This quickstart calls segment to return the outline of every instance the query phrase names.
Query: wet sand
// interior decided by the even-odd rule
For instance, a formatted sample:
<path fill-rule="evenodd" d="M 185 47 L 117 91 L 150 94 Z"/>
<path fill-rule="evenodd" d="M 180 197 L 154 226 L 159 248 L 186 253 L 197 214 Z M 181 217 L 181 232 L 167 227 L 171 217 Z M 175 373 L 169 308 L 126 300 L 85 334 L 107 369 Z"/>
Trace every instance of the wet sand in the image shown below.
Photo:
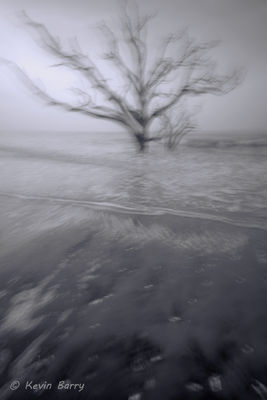
<path fill-rule="evenodd" d="M 227 223 L 197 218 L 168 215 L 139 215 L 91 209 L 77 205 L 1 197 L 1 289 L 0 364 L 1 380 L 0 399 L 131 399 L 259 399 L 266 395 L 267 342 L 266 304 L 267 262 L 266 230 L 237 226 Z M 36 392 L 24 389 L 27 381 L 52 383 L 52 389 L 45 388 Z M 59 381 L 85 384 L 84 389 L 57 390 Z M 15 378 L 22 383 L 17 391 L 10 391 L 9 385 Z"/>

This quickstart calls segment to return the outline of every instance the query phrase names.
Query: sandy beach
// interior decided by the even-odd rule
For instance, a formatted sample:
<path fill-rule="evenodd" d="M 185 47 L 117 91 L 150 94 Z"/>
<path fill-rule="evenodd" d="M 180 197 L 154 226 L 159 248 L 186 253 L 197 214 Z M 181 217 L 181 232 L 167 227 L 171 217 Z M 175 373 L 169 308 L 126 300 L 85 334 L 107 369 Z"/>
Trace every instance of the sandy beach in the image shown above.
<path fill-rule="evenodd" d="M 1 254 L 1 371 L 1 399 L 29 399 L 33 398 L 50 399 L 130 399 L 219 398 L 256 399 L 266 379 L 266 321 L 265 314 L 267 268 L 266 231 L 197 218 L 165 215 L 129 215 L 125 213 L 96 210 L 76 205 L 21 199 L 2 196 L 0 200 L 2 213 L 1 224 L 6 234 L 2 235 L 3 250 Z M 84 389 L 57 389 L 60 381 L 84 383 Z M 33 382 L 51 383 L 52 387 L 31 389 Z M 9 387 L 14 380 L 20 380 L 21 387 L 13 393 Z"/>
<path fill-rule="evenodd" d="M 266 212 L 266 147 L 252 146 L 212 147 L 204 140 L 199 147 L 184 147 L 176 154 L 158 153 L 158 146 L 142 157 L 136 156 L 131 142 L 120 135 L 114 137 L 104 134 L 97 136 L 77 132 L 36 134 L 32 132 L 1 133 L 0 142 L 0 210 L 0 265 L 0 400 L 62 399 L 119 400 L 225 399 L 256 400 L 266 395 L 266 285 L 267 281 Z"/>

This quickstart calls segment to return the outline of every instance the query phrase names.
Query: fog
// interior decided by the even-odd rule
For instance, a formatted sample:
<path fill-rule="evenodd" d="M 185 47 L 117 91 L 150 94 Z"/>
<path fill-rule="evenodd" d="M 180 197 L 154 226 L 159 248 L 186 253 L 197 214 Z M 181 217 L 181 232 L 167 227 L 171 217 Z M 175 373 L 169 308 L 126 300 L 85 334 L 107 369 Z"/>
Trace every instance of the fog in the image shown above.
<path fill-rule="evenodd" d="M 164 2 L 147 0 L 142 3 L 142 9 L 152 13 L 156 12 L 155 20 L 151 24 L 149 33 L 152 49 L 160 36 L 188 26 L 190 33 L 200 40 L 221 39 L 221 45 L 212 53 L 223 71 L 235 67 L 244 67 L 246 71 L 246 79 L 240 87 L 225 97 L 206 96 L 196 102 L 199 108 L 198 117 L 200 128 L 206 130 L 266 130 L 267 120 L 265 109 L 267 98 L 267 82 L 265 76 L 267 65 L 266 40 L 266 27 L 267 5 L 264 0 L 258 0 L 253 2 L 241 0 L 213 1 L 208 0 L 194 1 L 174 1 L 168 0 Z M 70 37 L 77 36 L 85 50 L 96 59 L 100 58 L 103 45 L 95 28 L 100 21 L 106 20 L 114 22 L 118 15 L 119 3 L 115 1 L 55 1 L 44 2 L 27 0 L 0 3 L 0 40 L 1 56 L 16 62 L 35 79 L 40 79 L 48 89 L 58 87 L 64 96 L 68 95 L 68 87 L 76 82 L 76 75 L 72 73 L 53 71 L 48 67 L 52 60 L 35 43 L 30 33 L 20 21 L 17 13 L 24 9 L 33 18 L 46 24 L 54 34 L 65 40 Z M 37 98 L 32 98 L 15 76 L 6 67 L 0 66 L 0 87 L 2 100 L 0 109 L 2 130 L 18 130 L 22 128 L 33 130 L 45 129 L 52 130 L 117 130 L 116 125 L 76 115 L 70 115 L 58 109 L 48 109 L 38 102 Z"/>

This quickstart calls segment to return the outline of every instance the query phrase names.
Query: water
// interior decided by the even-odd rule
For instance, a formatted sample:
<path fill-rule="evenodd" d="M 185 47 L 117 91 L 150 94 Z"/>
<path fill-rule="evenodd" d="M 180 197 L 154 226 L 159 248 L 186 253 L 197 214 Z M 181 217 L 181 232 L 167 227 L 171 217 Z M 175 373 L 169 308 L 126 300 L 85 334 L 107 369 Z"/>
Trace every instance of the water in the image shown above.
<path fill-rule="evenodd" d="M 20 133 L 1 133 L 0 144 L 1 193 L 51 197 L 90 202 L 108 203 L 112 205 L 127 207 L 141 211 L 164 210 L 170 213 L 188 212 L 227 218 L 240 223 L 257 224 L 266 227 L 267 207 L 267 136 L 241 134 L 237 137 L 228 133 L 226 137 L 206 135 L 191 138 L 175 152 L 169 153 L 157 144 L 152 144 L 147 154 L 141 155 L 136 153 L 135 145 L 127 134 L 72 132 L 46 132 L 42 133 L 24 132 Z"/>
<path fill-rule="evenodd" d="M 252 228 L 267 228 L 266 202 L 267 198 L 266 158 L 267 148 L 264 137 L 231 135 L 211 141 L 210 137 L 189 138 L 176 152 L 168 153 L 157 144 L 152 144 L 147 154 L 139 155 L 128 135 L 109 133 L 92 134 L 69 132 L 15 132 L 0 134 L 1 273 L 0 306 L 0 399 L 35 399 L 37 394 L 41 400 L 76 399 L 108 400 L 112 399 L 175 399 L 216 398 L 256 399 L 266 395 L 266 313 L 267 255 L 265 230 Z M 86 389 L 80 393 L 57 390 L 57 384 L 64 380 L 65 384 L 84 383 Z M 52 389 L 35 392 L 24 389 L 27 381 L 51 383 Z M 10 384 L 19 379 L 22 387 L 13 393 L 10 389 Z"/>

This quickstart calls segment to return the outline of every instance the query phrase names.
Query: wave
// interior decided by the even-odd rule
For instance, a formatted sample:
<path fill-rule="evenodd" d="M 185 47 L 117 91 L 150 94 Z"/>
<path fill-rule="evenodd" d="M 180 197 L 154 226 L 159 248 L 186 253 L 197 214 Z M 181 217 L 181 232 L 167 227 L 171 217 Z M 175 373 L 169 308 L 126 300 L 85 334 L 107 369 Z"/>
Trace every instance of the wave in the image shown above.
<path fill-rule="evenodd" d="M 189 147 L 204 148 L 221 148 L 240 147 L 238 148 L 246 147 L 244 148 L 251 147 L 258 148 L 267 147 L 267 139 L 263 138 L 265 139 L 251 139 L 246 140 L 230 139 L 190 139 L 183 144 Z"/>
<path fill-rule="evenodd" d="M 230 216 L 212 214 L 203 212 L 183 210 L 178 210 L 169 208 L 150 206 L 149 207 L 137 205 L 133 207 L 109 202 L 103 202 L 84 200 L 80 200 L 68 198 L 64 198 L 49 196 L 38 196 L 16 193 L 0 192 L 0 196 L 5 197 L 33 201 L 42 201 L 59 204 L 79 206 L 80 207 L 84 207 L 99 211 L 110 211 L 123 214 L 136 215 L 157 216 L 170 215 L 180 217 L 199 219 L 219 222 L 241 227 L 267 230 L 267 222 L 261 218 L 260 221 L 256 221 L 251 215 L 242 213 L 241 215 L 237 216 L 232 215 Z"/>

